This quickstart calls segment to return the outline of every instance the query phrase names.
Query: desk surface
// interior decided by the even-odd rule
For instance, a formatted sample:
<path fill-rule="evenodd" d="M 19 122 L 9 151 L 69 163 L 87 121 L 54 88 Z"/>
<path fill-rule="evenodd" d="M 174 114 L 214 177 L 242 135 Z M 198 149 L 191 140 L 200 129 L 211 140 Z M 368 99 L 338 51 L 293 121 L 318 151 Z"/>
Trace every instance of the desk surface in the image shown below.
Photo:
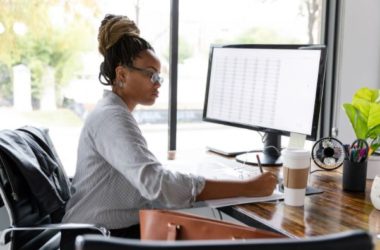
<path fill-rule="evenodd" d="M 370 200 L 371 180 L 367 180 L 365 193 L 346 192 L 342 190 L 342 168 L 335 171 L 322 171 L 316 172 L 310 175 L 309 185 L 324 191 L 324 193 L 306 196 L 304 207 L 296 207 L 286 206 L 283 201 L 269 202 L 240 205 L 229 208 L 227 213 L 231 216 L 249 225 L 253 225 L 252 221 L 258 222 L 263 225 L 290 237 L 299 238 L 313 236 L 330 234 L 355 229 L 362 229 L 373 233 L 380 234 L 380 211 L 375 209 Z M 224 162 L 228 161 L 235 162 L 234 158 L 227 158 L 212 154 L 214 159 L 221 158 Z M 282 171 L 282 167 L 266 168 L 265 169 L 278 174 Z"/>
<path fill-rule="evenodd" d="M 295 207 L 287 206 L 281 201 L 269 203 L 261 203 L 242 205 L 237 206 L 233 208 L 235 212 L 245 215 L 266 225 L 291 237 L 305 237 L 319 235 L 324 235 L 354 229 L 363 229 L 375 233 L 380 233 L 380 211 L 376 210 L 372 205 L 369 196 L 372 181 L 367 181 L 366 193 L 354 193 L 342 191 L 342 174 L 335 172 L 316 172 L 311 175 L 310 185 L 325 191 L 321 194 L 313 195 L 305 197 L 305 203 L 304 207 Z"/>

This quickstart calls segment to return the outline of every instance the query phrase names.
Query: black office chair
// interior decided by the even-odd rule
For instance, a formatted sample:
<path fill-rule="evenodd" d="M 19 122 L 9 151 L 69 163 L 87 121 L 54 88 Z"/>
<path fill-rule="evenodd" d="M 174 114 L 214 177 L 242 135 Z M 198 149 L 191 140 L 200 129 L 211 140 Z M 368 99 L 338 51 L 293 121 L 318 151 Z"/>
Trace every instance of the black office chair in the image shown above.
<path fill-rule="evenodd" d="M 161 250 L 165 249 L 172 250 L 247 250 L 296 250 L 300 249 L 315 250 L 335 250 L 339 249 L 346 250 L 370 250 L 374 248 L 371 237 L 367 232 L 361 231 L 349 231 L 347 232 L 333 234 L 325 236 L 319 236 L 303 239 L 260 239 L 238 240 L 220 240 L 198 241 L 142 241 L 138 240 L 117 238 L 113 237 L 109 238 L 100 237 L 95 235 L 90 235 L 78 236 L 76 240 L 76 250 Z"/>
<path fill-rule="evenodd" d="M 0 248 L 5 245 L 10 249 L 43 249 L 48 250 L 59 249 L 61 230 L 81 230 L 85 229 L 92 233 L 109 236 L 109 232 L 105 228 L 89 224 L 64 224 L 60 223 L 64 212 L 64 206 L 70 195 L 69 184 L 65 175 L 58 157 L 48 135 L 47 130 L 42 130 L 37 128 L 29 127 L 25 130 L 0 130 L 0 207 L 5 206 L 10 222 L 10 227 L 1 231 L 0 240 Z M 34 159 L 30 159 L 30 162 L 35 163 L 37 167 L 42 167 L 37 172 L 44 168 L 48 173 L 49 181 L 54 184 L 60 182 L 61 184 L 57 190 L 40 188 L 38 193 L 34 190 L 42 183 L 32 181 L 25 176 L 24 169 L 20 169 L 20 164 L 25 163 L 25 159 L 16 159 L 26 156 L 25 152 L 33 158 L 34 153 L 39 155 Z M 49 206 L 48 201 L 52 200 L 52 192 L 63 193 L 65 191 L 67 195 L 57 196 L 57 202 L 58 206 Z M 19 155 L 9 154 L 8 147 L 19 153 Z M 29 147 L 25 140 L 29 142 L 32 148 L 27 148 Z"/>

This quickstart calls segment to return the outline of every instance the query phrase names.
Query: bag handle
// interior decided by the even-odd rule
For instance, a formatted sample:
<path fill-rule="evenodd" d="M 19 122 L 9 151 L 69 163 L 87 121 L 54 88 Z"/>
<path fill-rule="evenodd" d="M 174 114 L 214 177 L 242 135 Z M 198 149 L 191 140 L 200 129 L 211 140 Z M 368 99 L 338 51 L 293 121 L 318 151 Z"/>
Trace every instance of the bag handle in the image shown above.
<path fill-rule="evenodd" d="M 181 225 L 179 225 L 172 223 L 169 222 L 167 226 L 168 226 L 167 239 L 167 241 L 174 241 L 178 240 L 178 236 L 181 229 Z M 244 239 L 244 238 L 232 236 L 231 239 L 231 240 L 235 240 Z"/>
<path fill-rule="evenodd" d="M 169 221 L 168 226 L 167 241 L 173 241 L 177 240 L 178 235 L 179 231 L 181 228 L 181 226 L 179 225 L 175 225 L 177 224 L 171 223 Z"/>

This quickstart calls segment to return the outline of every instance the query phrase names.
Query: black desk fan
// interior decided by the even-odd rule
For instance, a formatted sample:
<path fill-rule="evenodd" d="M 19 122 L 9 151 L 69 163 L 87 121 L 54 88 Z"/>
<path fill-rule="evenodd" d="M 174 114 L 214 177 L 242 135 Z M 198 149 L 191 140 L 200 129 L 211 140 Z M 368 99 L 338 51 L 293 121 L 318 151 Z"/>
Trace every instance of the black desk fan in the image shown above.
<path fill-rule="evenodd" d="M 345 158 L 345 153 L 343 143 L 338 140 L 334 138 L 330 137 L 325 137 L 327 138 L 322 138 L 315 142 L 312 149 L 312 158 L 315 164 L 319 167 L 325 170 L 334 170 L 338 168 L 342 165 Z"/>

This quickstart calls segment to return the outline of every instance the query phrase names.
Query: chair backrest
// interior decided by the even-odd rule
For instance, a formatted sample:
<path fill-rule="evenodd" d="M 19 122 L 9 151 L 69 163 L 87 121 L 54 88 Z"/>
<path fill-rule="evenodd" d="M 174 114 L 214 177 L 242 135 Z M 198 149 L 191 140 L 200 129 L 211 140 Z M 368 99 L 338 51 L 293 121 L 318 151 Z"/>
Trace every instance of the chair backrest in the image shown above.
<path fill-rule="evenodd" d="M 319 236 L 303 239 L 262 239 L 240 240 L 220 240 L 198 241 L 177 241 L 173 242 L 165 241 L 143 241 L 130 239 L 112 238 L 106 238 L 93 235 L 78 236 L 76 240 L 76 250 L 137 250 L 161 250 L 165 249 L 172 250 L 236 250 L 234 249 L 245 250 L 251 249 L 258 250 L 295 250 L 299 249 L 316 250 L 334 250 L 338 249 L 351 250 L 368 250 L 373 249 L 372 237 L 367 232 L 361 231 L 349 231 L 347 232 L 333 234 L 325 236 Z"/>
<path fill-rule="evenodd" d="M 40 205 L 44 195 L 44 189 L 38 194 L 39 198 L 37 199 L 35 194 L 32 189 L 30 181 L 25 175 L 16 164 L 20 164 L 15 158 L 3 150 L 0 150 L 0 192 L 2 205 L 6 208 L 8 214 L 11 227 L 33 227 L 54 222 L 60 222 L 64 211 L 65 200 L 62 200 L 62 205 L 53 210 L 47 211 L 46 207 Z M 5 243 L 9 244 L 12 249 L 40 249 L 45 247 L 48 249 L 58 249 L 59 245 L 60 235 L 59 230 L 43 230 L 39 231 L 19 231 L 13 232 L 5 239 Z M 31 141 L 35 139 L 35 143 L 41 143 L 38 138 L 34 138 L 30 136 Z M 50 157 L 58 161 L 57 166 L 61 168 L 59 158 Z M 46 155 L 51 154 L 56 151 L 52 148 Z M 58 179 L 57 173 L 52 173 L 53 178 Z M 2 140 L 3 146 L 9 142 Z M 0 137 L 5 133 L 4 131 L 0 131 Z M 65 186 L 64 189 L 68 190 L 70 186 Z M 45 139 L 49 139 L 46 131 Z M 41 183 L 35 183 L 34 185 L 41 185 Z M 37 162 L 42 161 L 40 159 L 34 161 Z M 46 144 L 52 147 L 54 145 Z M 3 139 L 9 137 L 1 137 Z M 24 130 L 24 135 L 27 136 Z"/>

